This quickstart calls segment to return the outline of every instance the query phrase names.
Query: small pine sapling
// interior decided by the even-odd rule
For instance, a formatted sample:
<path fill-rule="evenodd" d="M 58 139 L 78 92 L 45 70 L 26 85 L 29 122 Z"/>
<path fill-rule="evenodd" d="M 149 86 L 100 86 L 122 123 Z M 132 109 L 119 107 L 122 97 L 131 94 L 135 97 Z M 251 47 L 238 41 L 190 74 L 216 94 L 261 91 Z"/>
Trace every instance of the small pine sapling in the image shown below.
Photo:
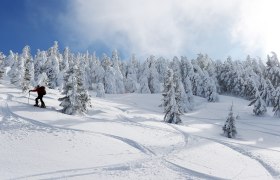
<path fill-rule="evenodd" d="M 230 108 L 230 112 L 229 113 L 226 121 L 224 127 L 223 125 L 223 129 L 224 135 L 228 137 L 228 138 L 232 138 L 235 137 L 235 136 L 237 133 L 235 125 L 235 118 L 233 114 L 233 103 Z"/>

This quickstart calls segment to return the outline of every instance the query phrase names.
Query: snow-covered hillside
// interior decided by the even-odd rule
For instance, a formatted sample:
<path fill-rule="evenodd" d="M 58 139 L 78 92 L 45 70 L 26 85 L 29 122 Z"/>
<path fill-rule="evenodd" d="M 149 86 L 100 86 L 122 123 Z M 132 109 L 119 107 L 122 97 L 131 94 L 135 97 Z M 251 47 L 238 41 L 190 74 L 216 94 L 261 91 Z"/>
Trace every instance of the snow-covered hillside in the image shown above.
<path fill-rule="evenodd" d="M 22 94 L 20 89 L 16 88 L 5 81 L 1 81 L 0 88 L 0 104 L 1 108 L 0 115 L 0 179 L 280 179 L 280 120 L 273 117 L 270 108 L 265 117 L 257 117 L 252 114 L 252 107 L 248 107 L 249 101 L 229 96 L 219 96 L 219 102 L 211 103 L 202 98 L 195 97 L 196 106 L 193 111 L 182 116 L 183 124 L 177 125 L 163 123 L 163 110 L 160 106 L 162 94 L 122 94 L 106 95 L 106 98 L 97 98 L 92 94 L 91 101 L 93 106 L 85 116 L 70 116 L 59 112 L 59 91 L 49 89 L 44 99 L 48 109 L 32 107 L 36 93 L 32 93 L 28 104 L 28 94 Z M 237 117 L 236 124 L 238 133 L 235 139 L 226 138 L 222 134 L 222 127 L 226 119 L 229 108 L 232 103 L 234 104 L 234 112 Z"/>

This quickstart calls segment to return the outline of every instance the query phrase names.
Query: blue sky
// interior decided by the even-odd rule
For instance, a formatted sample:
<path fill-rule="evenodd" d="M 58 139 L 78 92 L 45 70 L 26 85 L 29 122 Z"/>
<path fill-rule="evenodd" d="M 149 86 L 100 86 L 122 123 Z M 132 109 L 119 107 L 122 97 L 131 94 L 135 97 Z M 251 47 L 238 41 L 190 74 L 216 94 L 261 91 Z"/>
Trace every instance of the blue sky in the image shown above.
<path fill-rule="evenodd" d="M 6 54 L 11 50 L 17 52 L 21 52 L 22 48 L 26 45 L 30 45 L 34 53 L 38 49 L 48 49 L 52 45 L 54 40 L 61 40 L 52 23 L 48 19 L 42 18 L 41 13 L 40 7 L 45 7 L 45 9 L 54 14 L 58 14 L 62 8 L 62 4 L 56 3 L 61 1 L 50 0 L 46 1 L 40 0 L 35 1 L 21 0 L 1 0 L 0 13 L 1 30 L 0 39 L 0 51 L 2 51 Z"/>
<path fill-rule="evenodd" d="M 224 59 L 229 55 L 236 59 L 245 58 L 247 54 L 263 57 L 271 51 L 279 52 L 278 43 L 280 39 L 280 28 L 277 22 L 280 14 L 277 8 L 280 4 L 277 0 L 231 0 L 227 1 L 221 0 L 137 0 L 131 1 L 121 0 L 1 0 L 0 13 L 1 26 L 0 41 L 0 50 L 6 54 L 11 50 L 19 53 L 25 45 L 31 45 L 33 55 L 37 49 L 46 50 L 57 40 L 61 50 L 68 45 L 73 52 L 96 51 L 99 56 L 104 52 L 109 53 L 114 49 L 118 49 L 123 58 L 127 58 L 133 53 L 144 60 L 150 54 L 171 58 L 175 55 L 179 56 L 183 55 L 194 59 L 197 53 L 206 53 L 214 59 Z"/>

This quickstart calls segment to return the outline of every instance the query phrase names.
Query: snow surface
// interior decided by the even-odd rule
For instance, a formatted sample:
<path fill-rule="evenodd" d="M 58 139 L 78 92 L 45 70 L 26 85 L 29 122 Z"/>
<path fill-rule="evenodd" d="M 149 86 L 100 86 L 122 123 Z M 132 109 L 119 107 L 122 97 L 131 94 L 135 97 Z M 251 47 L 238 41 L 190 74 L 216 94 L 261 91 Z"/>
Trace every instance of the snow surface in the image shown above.
<path fill-rule="evenodd" d="M 219 102 L 209 104 L 206 99 L 195 97 L 196 106 L 193 111 L 182 116 L 183 123 L 179 125 L 167 124 L 163 122 L 163 109 L 159 107 L 162 98 L 161 94 L 130 94 L 106 95 L 106 98 L 96 98 L 92 92 L 92 107 L 85 116 L 72 116 L 59 113 L 59 103 L 57 99 L 62 96 L 55 90 L 48 90 L 44 99 L 48 109 L 32 107 L 36 93 L 31 93 L 28 105 L 28 94 L 22 94 L 20 90 L 3 80 L 0 85 L 0 179 L 280 179 L 280 120 L 273 117 L 270 107 L 264 117 L 255 117 L 248 101 L 230 96 L 219 96 Z M 238 117 L 236 124 L 238 134 L 234 140 L 222 136 L 222 127 L 225 122 L 231 103 L 234 104 L 233 111 Z"/>

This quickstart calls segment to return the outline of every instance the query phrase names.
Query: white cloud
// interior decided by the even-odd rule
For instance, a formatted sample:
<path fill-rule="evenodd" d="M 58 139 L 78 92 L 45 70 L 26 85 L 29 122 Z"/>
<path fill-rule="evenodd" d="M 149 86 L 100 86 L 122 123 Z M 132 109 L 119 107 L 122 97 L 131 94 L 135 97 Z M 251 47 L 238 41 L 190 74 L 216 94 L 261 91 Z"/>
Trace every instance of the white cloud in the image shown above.
<path fill-rule="evenodd" d="M 249 53 L 256 54 L 263 56 L 271 51 L 274 51 L 280 53 L 278 45 L 280 40 L 280 28 L 279 21 L 280 13 L 279 9 L 280 5 L 280 1 L 276 0 L 259 0 L 249 1 L 243 1 L 240 13 L 237 19 L 238 20 L 232 30 L 232 36 L 234 42 L 239 42 L 244 49 Z"/>
<path fill-rule="evenodd" d="M 100 41 L 111 48 L 117 48 L 126 53 L 135 53 L 139 55 L 145 55 L 152 54 L 166 56 L 195 54 L 200 52 L 204 53 L 208 53 L 213 56 L 223 58 L 228 55 L 236 56 L 228 53 L 241 53 L 246 52 L 262 54 L 256 51 L 266 52 L 272 50 L 276 44 L 274 36 L 279 32 L 278 27 L 272 30 L 265 29 L 270 26 L 273 27 L 278 13 L 274 5 L 269 2 L 275 3 L 277 0 L 232 0 L 230 1 L 220 0 L 120 0 L 73 0 L 68 8 L 68 12 L 59 17 L 59 23 L 69 42 L 71 46 L 78 46 L 85 49 Z M 274 14 L 268 10 L 272 8 L 277 14 Z"/>

